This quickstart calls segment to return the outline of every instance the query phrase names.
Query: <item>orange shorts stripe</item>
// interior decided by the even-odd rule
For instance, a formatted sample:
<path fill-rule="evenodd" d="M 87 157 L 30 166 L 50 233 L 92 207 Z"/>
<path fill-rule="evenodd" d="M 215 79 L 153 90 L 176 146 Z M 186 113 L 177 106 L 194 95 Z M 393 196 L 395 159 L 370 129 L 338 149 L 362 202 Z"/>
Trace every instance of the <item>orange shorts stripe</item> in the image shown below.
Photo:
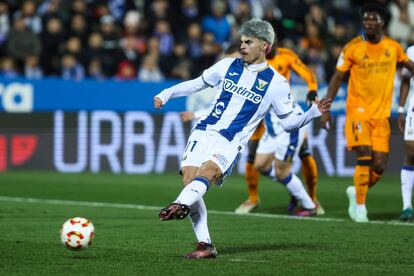
<path fill-rule="evenodd" d="M 347 142 L 348 149 L 358 146 L 370 146 L 374 151 L 389 153 L 390 128 L 388 118 L 378 119 L 361 119 L 354 115 L 347 114 L 346 118 L 345 127 L 345 134 Z"/>

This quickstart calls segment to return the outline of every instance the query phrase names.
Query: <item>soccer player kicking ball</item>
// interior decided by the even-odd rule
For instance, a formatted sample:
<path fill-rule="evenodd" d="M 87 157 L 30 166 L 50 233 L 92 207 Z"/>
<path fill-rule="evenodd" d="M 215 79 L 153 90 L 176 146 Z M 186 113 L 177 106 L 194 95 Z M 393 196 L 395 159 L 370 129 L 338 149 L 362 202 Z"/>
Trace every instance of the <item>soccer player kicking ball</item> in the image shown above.
<path fill-rule="evenodd" d="M 410 61 L 400 45 L 395 41 L 383 35 L 382 29 L 384 25 L 384 12 L 381 6 L 374 4 L 367 4 L 362 9 L 362 21 L 365 33 L 354 39 L 346 45 L 338 60 L 336 71 L 329 84 L 327 97 L 332 100 L 336 95 L 341 82 L 349 70 L 348 95 L 347 93 L 345 132 L 348 148 L 356 153 L 357 160 L 354 175 L 354 186 L 349 186 L 346 192 L 349 199 L 349 206 L 348 211 L 350 218 L 356 222 L 367 222 L 366 196 L 368 189 L 374 186 L 381 177 L 388 159 L 390 131 L 389 122 L 395 72 L 397 63 L 400 63 L 414 73 L 414 63 Z M 322 126 L 328 127 L 331 118 L 330 113 L 322 114 Z"/>
<path fill-rule="evenodd" d="M 248 140 L 259 123 L 268 112 L 274 112 L 281 120 L 282 127 L 287 131 L 293 131 L 307 124 L 314 118 L 330 110 L 331 99 L 322 99 L 315 104 L 306 112 L 300 115 L 293 114 L 292 98 L 288 81 L 266 64 L 265 54 L 274 42 L 275 33 L 270 23 L 257 19 L 253 19 L 244 23 L 241 27 L 241 43 L 240 47 L 242 58 L 225 58 L 203 72 L 201 76 L 166 89 L 154 97 L 154 108 L 161 108 L 171 98 L 190 95 L 208 86 L 220 86 L 221 90 L 208 115 L 202 117 L 195 126 L 189 138 L 181 163 L 182 179 L 185 186 L 175 201 L 159 211 L 160 220 L 182 219 L 189 215 L 198 243 L 196 250 L 186 255 L 187 259 L 215 258 L 218 252 L 212 244 L 207 223 L 207 211 L 203 196 L 212 184 L 221 185 L 245 148 Z"/>
<path fill-rule="evenodd" d="M 413 219 L 412 202 L 412 192 L 414 181 L 414 95 L 412 92 L 410 95 L 406 117 L 404 114 L 404 108 L 409 91 L 410 83 L 410 79 L 412 78 L 412 74 L 405 69 L 403 71 L 403 77 L 400 89 L 400 95 L 398 113 L 398 127 L 404 135 L 405 146 L 406 150 L 404 164 L 401 170 L 401 188 L 403 205 L 403 209 L 399 218 L 402 221 L 408 221 Z M 407 54 L 410 60 L 414 60 L 414 46 L 412 46 L 407 49 Z"/>

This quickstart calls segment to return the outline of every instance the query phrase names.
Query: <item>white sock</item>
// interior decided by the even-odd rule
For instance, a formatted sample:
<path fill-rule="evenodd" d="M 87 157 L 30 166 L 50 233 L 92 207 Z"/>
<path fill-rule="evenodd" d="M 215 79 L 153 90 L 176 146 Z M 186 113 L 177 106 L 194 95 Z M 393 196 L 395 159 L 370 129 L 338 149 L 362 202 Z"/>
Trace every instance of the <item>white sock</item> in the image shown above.
<path fill-rule="evenodd" d="M 191 210 L 189 216 L 195 234 L 198 241 L 199 242 L 203 242 L 211 244 L 211 240 L 208 228 L 207 221 L 207 210 L 203 198 L 201 198 L 190 207 Z"/>
<path fill-rule="evenodd" d="M 301 181 L 295 174 L 291 174 L 290 176 L 285 179 L 279 181 L 286 185 L 286 187 L 291 194 L 292 195 L 301 202 L 302 207 L 306 209 L 312 209 L 317 208 L 315 204 L 309 196 L 304 187 L 302 182 Z"/>
<path fill-rule="evenodd" d="M 414 181 L 414 167 L 404 166 L 401 170 L 401 187 L 403 206 L 403 210 L 408 208 L 412 208 L 412 192 Z"/>
<path fill-rule="evenodd" d="M 192 205 L 200 199 L 202 198 L 202 197 L 206 192 L 209 184 L 207 179 L 200 177 L 196 177 L 195 179 L 183 188 L 181 192 L 177 198 L 175 202 L 178 203 L 184 204 L 188 206 Z"/>

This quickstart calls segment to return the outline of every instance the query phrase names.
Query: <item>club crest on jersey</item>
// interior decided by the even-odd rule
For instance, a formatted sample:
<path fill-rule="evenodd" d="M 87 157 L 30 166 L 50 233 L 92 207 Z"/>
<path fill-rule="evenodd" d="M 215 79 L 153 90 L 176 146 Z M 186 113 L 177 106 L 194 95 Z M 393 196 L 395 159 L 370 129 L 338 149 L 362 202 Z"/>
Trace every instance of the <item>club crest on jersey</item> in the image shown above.
<path fill-rule="evenodd" d="M 260 103 L 262 100 L 262 96 L 244 87 L 236 85 L 232 80 L 226 78 L 224 81 L 223 86 L 223 90 L 230 93 L 237 94 L 252 102 L 256 104 Z"/>
<path fill-rule="evenodd" d="M 269 82 L 267 82 L 261 79 L 258 79 L 258 84 L 257 82 L 256 89 L 258 89 L 260 91 L 264 91 L 265 87 L 267 86 Z"/>

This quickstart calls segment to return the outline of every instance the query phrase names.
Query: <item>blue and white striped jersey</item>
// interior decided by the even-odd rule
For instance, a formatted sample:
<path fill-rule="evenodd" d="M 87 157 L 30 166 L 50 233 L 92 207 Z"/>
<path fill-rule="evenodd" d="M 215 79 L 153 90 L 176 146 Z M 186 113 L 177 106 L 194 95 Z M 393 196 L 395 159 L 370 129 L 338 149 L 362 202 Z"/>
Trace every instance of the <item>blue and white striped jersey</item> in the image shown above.
<path fill-rule="evenodd" d="M 211 86 L 218 86 L 219 90 L 208 114 L 200 118 L 195 128 L 201 130 L 213 130 L 218 132 L 228 140 L 235 143 L 245 146 L 259 123 L 271 109 L 280 118 L 288 116 L 293 110 L 293 100 L 291 96 L 289 84 L 286 79 L 271 67 L 261 63 L 261 66 L 253 65 L 246 66 L 241 58 L 225 58 L 203 72 L 202 77 L 204 82 Z"/>

